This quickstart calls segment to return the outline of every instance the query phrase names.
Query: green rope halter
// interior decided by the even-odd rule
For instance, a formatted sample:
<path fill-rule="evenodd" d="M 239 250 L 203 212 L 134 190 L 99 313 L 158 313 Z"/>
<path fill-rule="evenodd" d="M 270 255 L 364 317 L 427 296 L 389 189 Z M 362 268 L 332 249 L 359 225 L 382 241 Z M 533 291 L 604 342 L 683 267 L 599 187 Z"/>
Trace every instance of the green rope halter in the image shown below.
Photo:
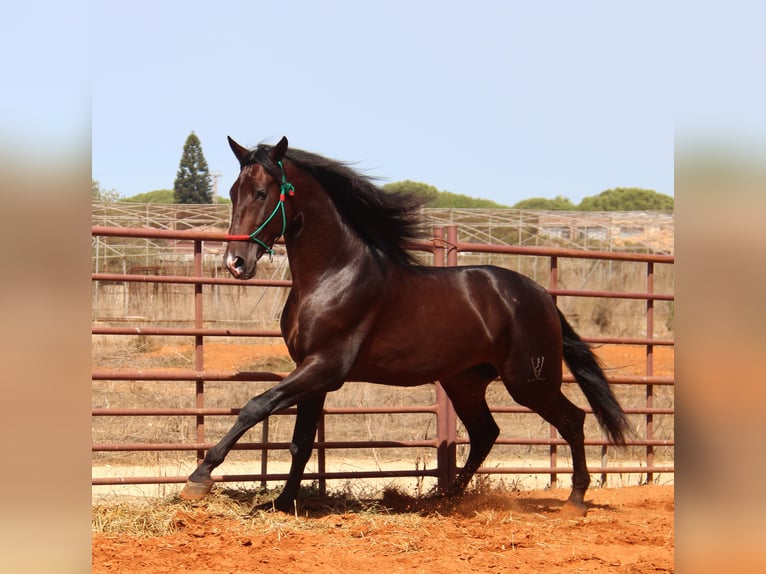
<path fill-rule="evenodd" d="M 281 172 L 282 180 L 280 186 L 280 195 L 279 200 L 273 211 L 257 229 L 248 235 L 228 235 L 226 240 L 251 240 L 261 245 L 270 256 L 273 256 L 273 249 L 257 236 L 271 221 L 278 213 L 281 213 L 282 219 L 282 231 L 275 237 L 274 241 L 283 236 L 286 230 L 286 216 L 284 203 L 287 195 L 294 196 L 295 192 L 294 186 L 286 180 L 285 170 L 281 161 L 277 161 Z"/>

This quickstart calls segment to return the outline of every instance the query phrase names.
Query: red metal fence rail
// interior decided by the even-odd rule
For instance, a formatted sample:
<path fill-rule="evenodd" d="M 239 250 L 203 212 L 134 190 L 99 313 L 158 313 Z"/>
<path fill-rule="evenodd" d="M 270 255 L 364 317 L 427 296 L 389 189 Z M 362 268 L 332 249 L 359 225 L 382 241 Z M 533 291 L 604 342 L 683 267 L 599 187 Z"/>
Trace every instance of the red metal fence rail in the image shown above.
<path fill-rule="evenodd" d="M 674 447 L 674 440 L 654 437 L 654 415 L 674 415 L 674 407 L 655 407 L 654 401 L 655 386 L 674 385 L 674 377 L 655 376 L 653 370 L 654 349 L 659 346 L 674 346 L 674 340 L 654 337 L 654 305 L 656 301 L 673 301 L 672 293 L 656 293 L 654 289 L 655 264 L 673 265 L 674 256 L 627 253 L 588 251 L 554 248 L 474 244 L 457 241 L 457 226 L 435 227 L 432 241 L 412 245 L 413 249 L 432 253 L 434 265 L 457 265 L 459 253 L 487 253 L 548 258 L 550 275 L 548 289 L 554 297 L 582 297 L 645 300 L 645 337 L 583 337 L 591 343 L 642 345 L 645 349 L 646 363 L 645 376 L 610 376 L 611 383 L 618 385 L 639 385 L 645 387 L 645 405 L 625 410 L 630 414 L 644 417 L 645 435 L 628 443 L 646 449 L 643 464 L 636 466 L 611 466 L 606 463 L 607 442 L 602 439 L 586 440 L 586 445 L 602 446 L 602 464 L 590 468 L 592 474 L 600 474 L 603 483 L 609 473 L 641 473 L 651 482 L 657 474 L 675 472 L 672 464 L 656 465 L 654 458 L 655 446 Z M 92 444 L 93 452 L 194 451 L 198 460 L 202 459 L 206 450 L 215 444 L 205 434 L 206 417 L 238 414 L 239 408 L 210 408 L 205 406 L 205 383 L 215 381 L 279 381 L 286 373 L 219 371 L 205 370 L 204 357 L 205 338 L 224 337 L 252 338 L 281 336 L 274 330 L 216 328 L 204 327 L 203 285 L 244 285 L 270 288 L 291 286 L 289 281 L 253 279 L 245 282 L 224 277 L 205 277 L 203 273 L 203 242 L 224 242 L 225 232 L 95 227 L 91 231 L 94 237 L 110 237 L 181 240 L 193 243 L 193 273 L 189 275 L 155 275 L 120 273 L 92 273 L 93 282 L 175 283 L 192 285 L 194 290 L 193 327 L 177 328 L 169 327 L 93 326 L 93 335 L 132 335 L 148 337 L 189 336 L 194 338 L 193 369 L 116 369 L 94 366 L 92 373 L 93 385 L 104 381 L 193 381 L 195 385 L 195 406 L 191 408 L 92 408 L 93 417 L 189 416 L 195 418 L 195 440 L 188 442 L 161 443 L 129 442 Z M 457 470 L 457 445 L 468 443 L 466 439 L 457 437 L 457 418 L 449 400 L 437 385 L 436 404 L 405 407 L 326 408 L 324 416 L 342 416 L 346 414 L 421 413 L 436 417 L 436 438 L 423 440 L 327 441 L 323 417 L 319 427 L 316 447 L 318 472 L 306 473 L 305 478 L 319 481 L 321 489 L 331 479 L 387 477 L 437 477 L 439 488 L 446 488 Z M 645 265 L 646 289 L 642 292 L 596 291 L 560 289 L 558 279 L 559 260 L 568 258 L 637 262 Z M 326 453 L 334 449 L 361 448 L 397 448 L 430 447 L 436 450 L 436 468 L 342 472 L 327 472 Z M 481 468 L 480 473 L 505 474 L 549 474 L 554 485 L 558 474 L 570 474 L 572 469 L 558 464 L 558 448 L 566 444 L 552 428 L 548 439 L 530 438 L 499 439 L 497 444 L 549 445 L 549 465 L 545 467 L 517 467 Z M 289 443 L 269 442 L 269 419 L 263 422 L 262 441 L 238 444 L 235 449 L 262 451 L 260 473 L 214 476 L 215 481 L 260 482 L 284 480 L 287 475 L 269 472 L 266 453 L 274 449 L 289 449 Z M 93 478 L 92 485 L 183 483 L 187 476 L 144 476 L 130 477 Z M 520 406 L 493 407 L 496 413 L 524 413 L 530 411 Z M 564 382 L 574 382 L 570 375 Z"/>

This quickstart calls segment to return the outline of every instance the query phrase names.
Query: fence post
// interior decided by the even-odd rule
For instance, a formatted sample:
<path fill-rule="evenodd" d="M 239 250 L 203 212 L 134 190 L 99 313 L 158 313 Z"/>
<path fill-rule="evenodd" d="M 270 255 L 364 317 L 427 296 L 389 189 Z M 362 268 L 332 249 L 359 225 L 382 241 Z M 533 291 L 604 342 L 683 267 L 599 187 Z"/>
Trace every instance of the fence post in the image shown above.
<path fill-rule="evenodd" d="M 558 287 L 558 260 L 557 256 L 553 255 L 550 258 L 550 271 L 549 288 L 555 291 Z M 549 462 L 551 469 L 556 469 L 557 463 L 557 445 L 552 443 L 549 448 Z M 549 427 L 549 437 L 553 442 L 557 437 L 557 430 L 554 425 L 550 424 Z M 557 482 L 557 473 L 553 470 L 550 474 L 550 486 L 555 489 Z M 558 302 L 556 294 L 552 295 L 554 303 Z"/>
<path fill-rule="evenodd" d="M 203 329 L 203 287 L 201 283 L 194 283 L 194 301 L 195 309 L 194 314 L 195 328 Z M 204 369 L 204 336 L 195 334 L 194 362 L 196 372 L 201 373 Z M 194 278 L 201 278 L 203 274 L 203 253 L 201 240 L 194 240 Z M 195 406 L 201 410 L 205 405 L 204 396 L 204 380 L 201 376 L 195 380 Z M 204 415 L 196 415 L 196 440 L 198 444 L 203 444 L 205 439 L 204 424 Z M 205 450 L 201 448 L 196 451 L 197 464 L 201 463 L 205 455 Z"/>
<path fill-rule="evenodd" d="M 446 263 L 446 249 L 444 237 L 444 230 L 443 226 L 433 226 L 433 266 L 438 267 L 443 267 Z"/>
<path fill-rule="evenodd" d="M 320 494 L 324 496 L 327 492 L 327 478 L 324 476 L 327 471 L 326 466 L 326 450 L 324 446 L 317 446 L 317 469 L 320 476 L 318 480 Z M 326 442 L 325 423 L 325 413 L 324 409 L 320 415 L 317 427 L 317 439 L 320 444 L 324 444 Z"/>
<path fill-rule="evenodd" d="M 263 477 L 261 481 L 261 487 L 265 489 L 267 486 L 267 481 L 266 477 L 268 473 L 268 457 L 269 449 L 265 446 L 269 441 L 269 425 L 270 417 L 266 417 L 262 422 L 261 437 L 261 441 L 263 446 L 260 450 L 261 454 L 261 473 Z"/>
<path fill-rule="evenodd" d="M 648 340 L 654 338 L 654 299 L 648 297 L 646 304 L 646 336 Z M 649 377 L 653 376 L 653 354 L 654 346 L 650 343 L 646 345 L 646 375 Z M 647 279 L 646 290 L 648 294 L 654 293 L 654 263 L 650 260 L 647 264 Z M 647 441 L 653 440 L 653 414 L 649 411 L 646 415 L 646 437 Z M 651 410 L 654 406 L 653 395 L 653 385 L 649 382 L 646 386 L 646 406 L 647 410 Z M 646 448 L 646 459 L 647 469 L 651 469 L 654 467 L 654 445 L 648 444 Z M 649 470 L 647 470 L 647 485 L 653 481 L 653 473 Z"/>
<path fill-rule="evenodd" d="M 438 479 L 437 487 L 439 492 L 444 493 L 451 487 L 455 479 L 457 470 L 456 455 L 456 414 L 449 398 L 440 383 L 436 382 L 437 421 L 437 434 L 438 438 L 437 457 Z"/>
<path fill-rule="evenodd" d="M 458 262 L 458 258 L 457 239 L 458 235 L 457 230 L 457 225 L 447 225 L 447 265 L 450 266 L 457 266 Z"/>
<path fill-rule="evenodd" d="M 453 483 L 457 472 L 456 453 L 456 414 L 449 398 L 440 383 L 436 382 L 437 432 L 438 445 L 437 450 L 438 490 L 443 493 L 447 491 Z M 445 243 L 444 228 L 436 225 L 433 230 L 434 256 L 433 266 L 441 267 L 446 265 L 456 265 L 457 261 L 456 253 L 449 248 L 456 243 L 456 226 L 452 225 L 447 227 L 447 239 Z"/>

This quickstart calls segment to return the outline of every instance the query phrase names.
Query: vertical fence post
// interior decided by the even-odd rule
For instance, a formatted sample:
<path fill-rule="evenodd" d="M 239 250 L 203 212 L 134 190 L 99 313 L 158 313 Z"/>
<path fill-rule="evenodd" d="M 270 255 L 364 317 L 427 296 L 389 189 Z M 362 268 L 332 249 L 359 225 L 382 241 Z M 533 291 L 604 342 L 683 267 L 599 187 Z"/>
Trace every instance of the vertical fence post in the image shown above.
<path fill-rule="evenodd" d="M 203 329 L 203 287 L 201 283 L 194 283 L 194 316 L 195 328 Z M 204 368 L 204 337 L 198 334 L 194 336 L 194 360 L 195 370 L 200 374 Z M 194 240 L 194 278 L 202 278 L 203 272 L 202 240 Z M 204 394 L 204 380 L 200 375 L 195 381 L 195 406 L 200 409 L 205 407 Z M 205 436 L 204 427 L 204 415 L 196 415 L 196 440 L 198 444 L 204 443 Z M 196 450 L 197 464 L 201 463 L 205 454 L 204 449 L 200 448 Z"/>
<path fill-rule="evenodd" d="M 270 417 L 266 417 L 262 422 L 261 437 L 261 441 L 264 446 L 260 449 L 261 455 L 261 473 L 263 477 L 261 481 L 261 487 L 265 489 L 267 485 L 266 475 L 268 474 L 268 449 L 265 445 L 269 442 L 269 423 Z"/>
<path fill-rule="evenodd" d="M 440 492 L 446 492 L 452 484 L 455 478 L 457 466 L 456 461 L 456 415 L 450 400 L 440 383 L 436 382 L 437 429 L 437 468 L 438 472 L 437 487 Z M 436 225 L 433 230 L 434 257 L 433 266 L 442 267 L 446 264 L 456 265 L 456 252 L 451 258 L 448 249 L 449 244 L 455 245 L 456 239 L 456 226 L 448 226 L 448 237 L 445 243 L 444 228 Z"/>
<path fill-rule="evenodd" d="M 320 476 L 319 481 L 319 491 L 322 496 L 326 495 L 327 491 L 327 480 L 325 476 L 326 471 L 326 448 L 323 446 L 317 446 L 317 469 Z M 323 410 L 318 421 L 317 430 L 317 441 L 322 445 L 326 442 L 325 423 L 325 412 Z"/>
<path fill-rule="evenodd" d="M 433 226 L 433 266 L 438 267 L 443 267 L 446 263 L 446 249 L 444 237 L 444 230 L 443 226 Z"/>
<path fill-rule="evenodd" d="M 457 225 L 447 225 L 447 265 L 450 266 L 457 266 L 458 262 L 457 235 L 458 237 L 457 229 Z"/>
<path fill-rule="evenodd" d="M 550 271 L 549 288 L 552 290 L 556 290 L 558 286 L 558 257 L 553 254 L 550 258 Z M 549 461 L 551 469 L 555 469 L 557 465 L 557 448 L 556 444 L 551 444 L 549 448 Z M 550 486 L 555 489 L 557 482 L 557 473 L 553 471 L 549 474 L 550 480 Z M 549 427 L 549 436 L 551 440 L 555 440 L 557 437 L 557 430 L 554 425 L 550 424 Z M 552 297 L 555 304 L 557 302 L 557 298 L 555 294 Z"/>
<path fill-rule="evenodd" d="M 648 340 L 654 338 L 654 299 L 648 297 L 646 304 L 646 336 Z M 647 479 L 647 483 L 651 483 L 654 477 L 650 469 L 654 467 L 654 446 L 649 443 L 646 447 Z M 654 345 L 649 342 L 646 346 L 646 375 L 649 377 L 653 376 L 653 357 Z M 654 263 L 650 261 L 647 264 L 647 279 L 646 290 L 648 294 L 654 293 Z M 647 441 L 653 440 L 653 414 L 649 411 L 646 415 L 646 437 Z M 653 384 L 649 383 L 646 386 L 646 407 L 648 411 L 654 407 Z"/>
<path fill-rule="evenodd" d="M 99 304 L 100 282 L 95 282 L 95 285 L 92 286 L 92 290 L 94 295 L 92 304 L 94 311 L 94 317 L 97 318 L 99 317 L 98 313 L 100 308 Z M 95 240 L 95 273 L 100 273 L 100 246 L 102 238 L 96 235 Z"/>
<path fill-rule="evenodd" d="M 436 383 L 437 417 L 437 433 L 438 437 L 437 458 L 438 475 L 437 486 L 439 492 L 444 493 L 451 487 L 455 479 L 457 470 L 456 455 L 456 414 L 449 398 L 440 383 Z"/>

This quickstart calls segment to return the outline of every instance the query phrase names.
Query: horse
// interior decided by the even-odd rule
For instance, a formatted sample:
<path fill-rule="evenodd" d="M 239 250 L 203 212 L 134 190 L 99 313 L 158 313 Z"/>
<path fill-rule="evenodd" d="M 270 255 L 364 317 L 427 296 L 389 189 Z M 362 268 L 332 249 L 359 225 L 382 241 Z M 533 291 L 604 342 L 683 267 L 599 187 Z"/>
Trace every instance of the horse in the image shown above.
<path fill-rule="evenodd" d="M 584 497 L 590 482 L 584 447 L 584 412 L 561 393 L 563 359 L 589 402 L 610 443 L 624 446 L 630 425 L 589 345 L 576 333 L 545 288 L 514 270 L 488 265 L 437 267 L 421 265 L 406 247 L 423 234 L 419 199 L 411 194 L 386 192 L 347 164 L 289 146 L 285 136 L 275 145 L 261 144 L 249 150 L 228 137 L 229 144 L 240 165 L 240 174 L 231 187 L 232 213 L 223 263 L 234 278 L 245 280 L 254 277 L 260 257 L 273 253 L 274 242 L 283 236 L 293 283 L 281 316 L 281 332 L 296 368 L 276 385 L 245 403 L 234 424 L 191 474 L 179 496 L 186 500 L 200 500 L 213 488 L 211 474 L 243 434 L 272 413 L 297 405 L 297 413 L 290 447 L 291 467 L 283 489 L 270 506 L 285 513 L 294 510 L 304 469 L 313 448 L 318 422 L 327 393 L 337 390 L 348 380 L 406 387 L 440 382 L 468 433 L 470 445 L 466 460 L 445 495 L 461 496 L 500 433 L 484 397 L 488 384 L 499 377 L 512 398 L 552 423 L 570 446 L 573 466 L 572 489 L 561 511 L 582 516 L 587 512 Z"/>

